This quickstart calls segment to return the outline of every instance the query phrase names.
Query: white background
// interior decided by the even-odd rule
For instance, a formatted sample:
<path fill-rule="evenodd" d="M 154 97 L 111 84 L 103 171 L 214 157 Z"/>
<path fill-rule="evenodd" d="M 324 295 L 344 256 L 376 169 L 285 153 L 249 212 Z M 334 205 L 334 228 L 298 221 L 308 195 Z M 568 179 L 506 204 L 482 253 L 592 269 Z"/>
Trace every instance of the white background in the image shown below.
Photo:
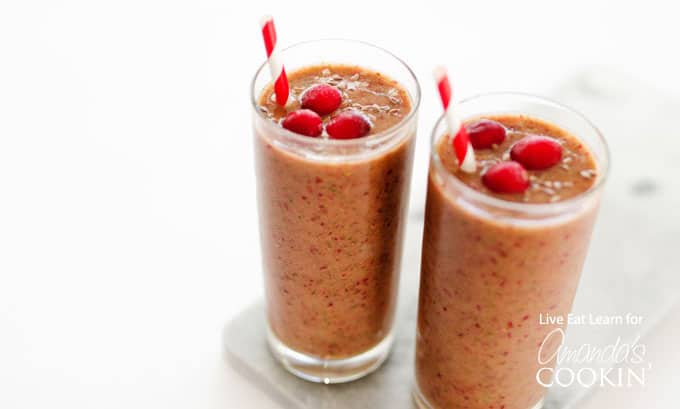
<path fill-rule="evenodd" d="M 235 373 L 221 358 L 221 328 L 239 310 L 262 295 L 251 145 L 249 83 L 264 54 L 257 20 L 265 12 L 276 17 L 280 45 L 312 38 L 341 37 L 362 39 L 391 49 L 412 65 L 424 88 L 413 195 L 422 195 L 427 153 L 426 137 L 440 110 L 429 75 L 434 64 L 446 63 L 454 76 L 455 94 L 460 97 L 491 90 L 513 90 L 545 94 L 574 72 L 592 65 L 614 68 L 655 87 L 680 95 L 679 21 L 671 1 L 422 1 L 404 3 L 344 0 L 339 2 L 245 1 L 35 1 L 3 0 L 0 4 L 0 408 L 232 408 L 275 407 L 271 401 Z M 644 389 L 601 394 L 591 407 L 675 407 L 673 395 L 679 386 L 677 372 L 678 319 L 666 323 L 665 335 L 648 348 L 658 364 Z"/>

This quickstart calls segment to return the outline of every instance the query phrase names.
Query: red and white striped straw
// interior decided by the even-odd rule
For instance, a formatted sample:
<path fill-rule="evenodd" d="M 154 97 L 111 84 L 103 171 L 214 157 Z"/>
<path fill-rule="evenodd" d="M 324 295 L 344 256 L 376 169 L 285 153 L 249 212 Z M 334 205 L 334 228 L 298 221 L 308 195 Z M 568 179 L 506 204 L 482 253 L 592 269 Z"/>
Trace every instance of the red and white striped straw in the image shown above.
<path fill-rule="evenodd" d="M 277 37 L 272 16 L 264 16 L 260 22 L 270 70 L 272 78 L 274 82 L 274 90 L 276 98 L 276 102 L 281 106 L 285 106 L 289 97 L 289 86 L 288 81 L 282 61 L 277 46 Z"/>
<path fill-rule="evenodd" d="M 449 132 L 453 139 L 453 145 L 458 162 L 461 169 L 466 172 L 471 173 L 476 170 L 476 162 L 473 148 L 471 144 L 466 130 L 456 111 L 451 97 L 452 93 L 447 71 L 444 67 L 437 67 L 434 71 L 434 76 L 445 113 L 444 113 Z"/>

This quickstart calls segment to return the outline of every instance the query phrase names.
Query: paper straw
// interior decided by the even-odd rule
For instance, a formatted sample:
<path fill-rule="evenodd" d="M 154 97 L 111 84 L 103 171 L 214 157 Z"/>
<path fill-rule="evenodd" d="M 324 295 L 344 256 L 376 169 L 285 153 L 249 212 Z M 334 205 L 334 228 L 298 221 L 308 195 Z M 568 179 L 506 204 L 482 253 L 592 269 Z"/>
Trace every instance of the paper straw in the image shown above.
<path fill-rule="evenodd" d="M 285 106 L 289 97 L 289 84 L 277 45 L 277 37 L 273 19 L 271 16 L 264 16 L 260 22 L 261 24 L 262 34 L 266 50 L 271 75 L 274 82 L 274 90 L 277 104 L 281 106 Z"/>
<path fill-rule="evenodd" d="M 476 163 L 473 148 L 471 144 L 466 130 L 462 122 L 458 116 L 451 98 L 452 93 L 448 75 L 444 67 L 437 67 L 434 71 L 434 75 L 437 86 L 444 110 L 444 114 L 449 133 L 453 139 L 453 145 L 458 162 L 461 169 L 466 172 L 471 173 L 476 170 Z"/>

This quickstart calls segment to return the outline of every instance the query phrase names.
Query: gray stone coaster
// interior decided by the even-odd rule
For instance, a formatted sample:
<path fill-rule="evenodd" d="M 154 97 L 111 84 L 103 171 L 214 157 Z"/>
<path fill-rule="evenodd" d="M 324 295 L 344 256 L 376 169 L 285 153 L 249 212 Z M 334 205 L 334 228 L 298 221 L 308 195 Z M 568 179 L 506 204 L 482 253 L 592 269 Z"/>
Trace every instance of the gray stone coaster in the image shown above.
<path fill-rule="evenodd" d="M 646 88 L 614 72 L 592 71 L 576 77 L 555 92 L 555 99 L 580 110 L 598 125 L 609 141 L 612 154 L 612 170 L 574 307 L 574 312 L 602 315 L 636 314 L 645 317 L 641 326 L 570 326 L 565 344 L 576 346 L 587 344 L 603 346 L 615 342 L 619 336 L 623 343 L 648 333 L 679 298 L 680 280 L 676 251 L 680 230 L 680 142 L 680 129 L 676 122 L 680 104 L 660 93 Z M 271 358 L 265 342 L 264 312 L 261 303 L 246 309 L 225 327 L 224 340 L 229 361 L 285 407 L 293 409 L 325 409 L 366 408 L 414 409 L 410 394 L 413 380 L 413 362 L 422 213 L 412 212 L 407 230 L 395 343 L 392 355 L 379 371 L 361 380 L 341 385 L 319 385 L 300 380 L 286 372 Z M 552 387 L 548 394 L 545 409 L 568 409 L 578 407 L 578 402 L 597 388 L 588 389 L 575 385 L 570 387 Z"/>

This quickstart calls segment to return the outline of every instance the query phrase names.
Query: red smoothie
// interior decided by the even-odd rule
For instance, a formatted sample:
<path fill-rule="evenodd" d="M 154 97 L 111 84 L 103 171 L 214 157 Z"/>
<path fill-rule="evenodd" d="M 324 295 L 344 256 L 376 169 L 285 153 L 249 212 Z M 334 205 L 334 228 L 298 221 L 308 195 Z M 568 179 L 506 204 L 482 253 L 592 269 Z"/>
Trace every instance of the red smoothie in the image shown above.
<path fill-rule="evenodd" d="M 538 352 L 546 336 L 557 325 L 540 325 L 539 314 L 567 315 L 570 311 L 585 257 L 598 203 L 597 197 L 588 198 L 601 176 L 597 162 L 585 143 L 556 124 L 525 115 L 483 115 L 490 122 L 480 125 L 481 116 L 465 122 L 476 151 L 477 169 L 473 174 L 459 170 L 449 136 L 437 134 L 429 176 L 423 244 L 416 349 L 416 400 L 422 408 L 527 409 L 540 406 L 545 390 L 535 379 L 539 369 Z M 543 345 L 544 356 L 549 356 L 559 345 Z M 494 131 L 501 131 L 502 139 L 495 140 Z"/>
<path fill-rule="evenodd" d="M 285 108 L 275 104 L 271 87 L 265 88 L 258 100 L 260 115 L 255 118 L 255 151 L 259 213 L 268 321 L 271 337 L 287 349 L 322 362 L 335 362 L 358 356 L 390 340 L 395 309 L 415 135 L 415 125 L 411 96 L 398 82 L 378 72 L 356 66 L 332 64 L 304 67 L 288 74 L 293 100 Z M 352 379 L 353 374 L 327 374 L 321 369 L 295 367 L 292 371 L 308 379 L 330 382 Z M 365 371 L 376 362 L 370 362 L 357 371 Z M 283 128 L 308 135 L 292 135 Z"/>

